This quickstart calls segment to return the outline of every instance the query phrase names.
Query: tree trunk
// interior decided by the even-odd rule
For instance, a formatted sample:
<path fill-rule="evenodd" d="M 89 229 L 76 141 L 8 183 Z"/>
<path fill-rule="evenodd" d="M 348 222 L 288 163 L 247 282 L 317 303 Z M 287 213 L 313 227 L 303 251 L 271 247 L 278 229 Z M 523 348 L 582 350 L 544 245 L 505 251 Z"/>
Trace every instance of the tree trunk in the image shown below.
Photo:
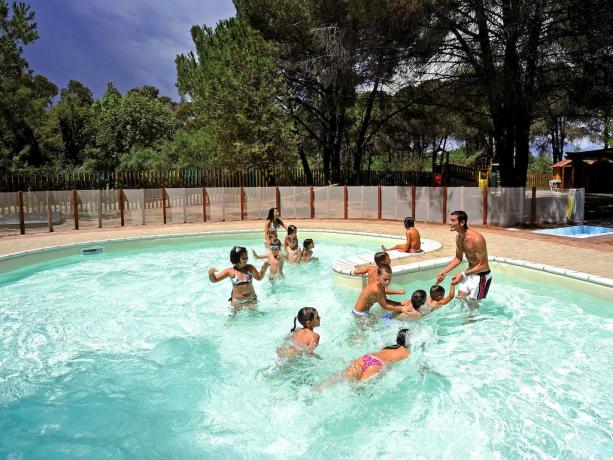
<path fill-rule="evenodd" d="M 301 145 L 298 150 L 300 159 L 302 164 L 305 175 L 306 180 L 308 185 L 312 186 L 313 184 L 313 175 L 307 159 L 305 154 L 303 146 Z"/>

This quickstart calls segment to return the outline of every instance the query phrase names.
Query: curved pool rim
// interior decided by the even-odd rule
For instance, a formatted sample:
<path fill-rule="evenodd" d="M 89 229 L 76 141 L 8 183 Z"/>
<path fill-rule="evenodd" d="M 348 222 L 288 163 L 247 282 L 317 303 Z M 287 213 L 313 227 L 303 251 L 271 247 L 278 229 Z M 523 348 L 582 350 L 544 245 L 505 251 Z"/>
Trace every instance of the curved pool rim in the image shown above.
<path fill-rule="evenodd" d="M 35 264 L 78 254 L 70 250 L 78 250 L 96 245 L 108 245 L 117 249 L 132 249 L 129 243 L 148 242 L 156 240 L 166 240 L 205 237 L 224 237 L 231 235 L 260 233 L 260 229 L 240 229 L 242 230 L 189 232 L 114 238 L 96 239 L 83 242 L 52 245 L 41 248 L 11 253 L 0 256 L 0 274 L 27 267 Z M 518 259 L 496 256 L 489 256 L 489 261 L 514 267 L 528 269 L 569 279 L 581 283 L 588 283 L 604 289 L 605 298 L 613 298 L 613 279 L 565 268 Z M 418 272 L 426 271 L 442 267 L 449 263 L 453 256 L 444 257 L 394 266 L 394 275 L 399 277 Z M 305 229 L 305 233 L 320 233 L 336 235 L 349 235 L 357 237 L 373 237 L 400 240 L 404 240 L 404 237 L 382 233 L 310 228 Z M 355 287 L 361 285 L 361 277 L 352 275 L 347 272 L 332 270 L 335 281 L 348 287 Z M 458 266 L 452 273 L 461 271 Z"/>

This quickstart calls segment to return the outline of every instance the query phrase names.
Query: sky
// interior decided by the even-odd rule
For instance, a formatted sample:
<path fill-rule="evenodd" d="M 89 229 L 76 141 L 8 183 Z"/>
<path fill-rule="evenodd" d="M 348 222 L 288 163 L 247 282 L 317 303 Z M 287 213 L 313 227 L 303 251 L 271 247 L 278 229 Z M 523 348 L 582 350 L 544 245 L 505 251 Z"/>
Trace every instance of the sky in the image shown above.
<path fill-rule="evenodd" d="M 231 0 L 25 0 L 35 12 L 40 39 L 24 47 L 24 55 L 34 73 L 43 75 L 59 87 L 64 88 L 70 79 L 78 80 L 91 89 L 96 99 L 104 93 L 108 82 L 112 81 L 122 94 L 132 88 L 145 85 L 153 85 L 160 89 L 160 95 L 165 95 L 177 100 L 175 59 L 176 55 L 192 51 L 194 47 L 190 32 L 192 25 L 207 25 L 213 27 L 218 21 L 235 15 L 235 9 Z"/>

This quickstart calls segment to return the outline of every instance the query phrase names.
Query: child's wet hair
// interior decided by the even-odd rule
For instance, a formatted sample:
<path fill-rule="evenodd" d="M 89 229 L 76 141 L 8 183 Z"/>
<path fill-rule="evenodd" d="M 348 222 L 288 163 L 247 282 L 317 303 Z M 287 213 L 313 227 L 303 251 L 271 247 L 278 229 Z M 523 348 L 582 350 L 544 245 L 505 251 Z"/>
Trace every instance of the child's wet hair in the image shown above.
<path fill-rule="evenodd" d="M 383 274 L 384 272 L 387 273 L 392 273 L 392 269 L 391 269 L 390 265 L 383 263 L 379 265 L 377 269 L 377 276 L 379 276 Z"/>
<path fill-rule="evenodd" d="M 294 225 L 289 225 L 287 228 L 287 235 L 291 235 L 296 233 L 297 231 L 297 227 Z"/>
<path fill-rule="evenodd" d="M 409 348 L 408 340 L 410 337 L 410 333 L 409 329 L 405 328 L 404 329 L 400 329 L 397 335 L 396 341 L 395 345 L 388 346 L 383 349 L 397 349 L 401 347 L 408 348 Z"/>
<path fill-rule="evenodd" d="M 313 239 L 308 238 L 303 241 L 303 245 L 304 249 L 308 250 L 309 246 L 314 243 Z"/>
<path fill-rule="evenodd" d="M 409 227 L 414 227 L 414 219 L 411 217 L 405 217 L 404 221 L 404 225 L 406 229 L 411 228 Z"/>
<path fill-rule="evenodd" d="M 423 290 L 417 290 L 412 293 L 411 298 L 411 302 L 414 309 L 419 310 L 420 307 L 425 303 L 427 299 L 427 295 L 425 291 Z"/>
<path fill-rule="evenodd" d="M 267 216 L 267 220 L 271 220 L 271 222 L 274 218 L 274 211 L 279 209 L 277 208 L 270 208 Z"/>
<path fill-rule="evenodd" d="M 244 247 L 238 246 L 236 246 L 232 248 L 230 255 L 230 260 L 233 265 L 237 265 L 240 261 L 241 256 L 243 253 L 247 253 L 247 249 Z"/>
<path fill-rule="evenodd" d="M 443 286 L 439 285 L 433 285 L 430 289 L 430 297 L 434 298 L 435 297 L 444 297 L 445 294 L 445 290 Z"/>
<path fill-rule="evenodd" d="M 294 319 L 294 325 L 290 332 L 296 332 L 296 322 L 298 321 L 305 328 L 307 321 L 311 321 L 315 319 L 315 318 L 318 313 L 316 308 L 312 307 L 304 307 L 299 310 L 297 315 Z"/>
<path fill-rule="evenodd" d="M 385 252 L 381 251 L 375 254 L 374 259 L 375 264 L 378 266 L 385 260 L 386 256 L 390 256 Z"/>
<path fill-rule="evenodd" d="M 271 240 L 269 246 L 270 244 L 271 249 L 274 247 L 280 249 L 282 245 L 281 246 L 281 242 L 278 238 L 276 239 Z"/>

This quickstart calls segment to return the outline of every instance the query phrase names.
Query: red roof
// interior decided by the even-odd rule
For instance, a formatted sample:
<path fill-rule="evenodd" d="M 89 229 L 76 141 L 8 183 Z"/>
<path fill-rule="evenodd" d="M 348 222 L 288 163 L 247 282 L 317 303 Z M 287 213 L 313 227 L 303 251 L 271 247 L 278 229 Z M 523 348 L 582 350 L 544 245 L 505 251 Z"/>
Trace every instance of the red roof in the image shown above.
<path fill-rule="evenodd" d="M 552 165 L 552 168 L 564 167 L 572 163 L 572 160 L 566 159 L 564 160 L 562 160 Z"/>

